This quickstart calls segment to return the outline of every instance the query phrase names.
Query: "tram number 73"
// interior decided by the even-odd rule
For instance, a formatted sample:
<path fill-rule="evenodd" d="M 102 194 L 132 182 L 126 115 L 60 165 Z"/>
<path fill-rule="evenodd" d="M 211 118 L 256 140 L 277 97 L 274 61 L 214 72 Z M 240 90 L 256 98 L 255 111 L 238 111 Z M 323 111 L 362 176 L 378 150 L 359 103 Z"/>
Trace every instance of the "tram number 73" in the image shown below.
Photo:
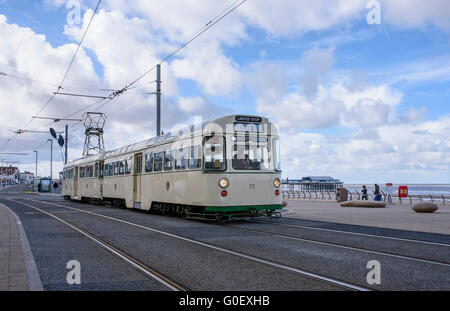
<path fill-rule="evenodd" d="M 251 190 L 255 190 L 256 186 L 255 188 L 255 184 L 249 184 L 250 191 Z"/>

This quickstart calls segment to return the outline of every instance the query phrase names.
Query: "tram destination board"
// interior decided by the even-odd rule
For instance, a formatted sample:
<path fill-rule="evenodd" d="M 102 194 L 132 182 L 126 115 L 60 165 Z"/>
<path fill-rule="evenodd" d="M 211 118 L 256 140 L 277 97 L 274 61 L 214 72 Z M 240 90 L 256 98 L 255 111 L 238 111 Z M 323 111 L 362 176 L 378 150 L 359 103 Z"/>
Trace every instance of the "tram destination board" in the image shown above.
<path fill-rule="evenodd" d="M 237 116 L 236 119 L 236 121 L 245 122 L 262 122 L 262 118 L 261 117 L 257 117 L 241 116 Z"/>

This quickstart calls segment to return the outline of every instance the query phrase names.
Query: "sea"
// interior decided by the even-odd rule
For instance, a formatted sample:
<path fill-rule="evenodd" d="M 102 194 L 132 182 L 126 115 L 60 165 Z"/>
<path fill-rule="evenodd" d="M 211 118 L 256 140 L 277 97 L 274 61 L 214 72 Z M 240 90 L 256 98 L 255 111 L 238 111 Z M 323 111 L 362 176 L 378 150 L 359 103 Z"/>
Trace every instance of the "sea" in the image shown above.
<path fill-rule="evenodd" d="M 429 195 L 438 196 L 442 195 L 446 196 L 450 196 L 450 184 L 393 184 L 392 187 L 388 187 L 384 184 L 379 184 L 381 191 L 388 193 L 398 193 L 399 186 L 408 186 L 408 193 L 411 195 Z M 350 191 L 361 191 L 363 185 L 367 187 L 369 193 L 373 193 L 375 186 L 372 184 L 344 184 L 344 188 Z"/>

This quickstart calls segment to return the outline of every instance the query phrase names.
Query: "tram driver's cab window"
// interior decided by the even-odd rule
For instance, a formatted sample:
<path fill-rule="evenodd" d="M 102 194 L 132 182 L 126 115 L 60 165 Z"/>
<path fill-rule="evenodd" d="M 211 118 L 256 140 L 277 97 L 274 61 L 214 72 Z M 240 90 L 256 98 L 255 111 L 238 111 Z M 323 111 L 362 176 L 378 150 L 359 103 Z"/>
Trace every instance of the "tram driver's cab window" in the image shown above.
<path fill-rule="evenodd" d="M 204 160 L 204 170 L 209 171 L 222 171 L 226 170 L 225 153 L 225 138 L 222 136 L 215 135 L 213 136 L 206 136 L 204 139 L 204 146 L 203 150 Z"/>
<path fill-rule="evenodd" d="M 232 163 L 233 169 L 238 170 L 269 170 L 270 168 L 271 157 L 270 156 L 270 147 L 268 143 L 268 139 L 265 137 L 251 137 L 247 135 L 245 136 L 235 136 L 231 138 L 234 143 L 232 153 Z"/>

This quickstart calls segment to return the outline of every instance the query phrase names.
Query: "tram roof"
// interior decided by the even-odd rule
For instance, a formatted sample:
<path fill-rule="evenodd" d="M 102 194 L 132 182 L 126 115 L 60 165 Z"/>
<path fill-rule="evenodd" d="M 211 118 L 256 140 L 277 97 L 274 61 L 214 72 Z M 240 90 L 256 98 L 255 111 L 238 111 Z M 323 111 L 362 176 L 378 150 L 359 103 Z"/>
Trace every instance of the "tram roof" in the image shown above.
<path fill-rule="evenodd" d="M 233 124 L 237 122 L 243 122 L 265 124 L 269 124 L 269 120 L 263 117 L 250 115 L 231 115 L 182 128 L 175 132 L 170 132 L 164 135 L 148 139 L 122 147 L 109 151 L 107 151 L 93 155 L 88 155 L 67 164 L 64 168 L 70 168 L 75 166 L 82 165 L 95 161 L 117 157 L 130 153 L 146 149 L 147 148 L 166 144 L 181 138 L 186 137 L 186 138 L 191 136 L 200 135 L 205 127 L 210 124 L 216 124 L 222 127 L 222 128 L 228 124 Z"/>

